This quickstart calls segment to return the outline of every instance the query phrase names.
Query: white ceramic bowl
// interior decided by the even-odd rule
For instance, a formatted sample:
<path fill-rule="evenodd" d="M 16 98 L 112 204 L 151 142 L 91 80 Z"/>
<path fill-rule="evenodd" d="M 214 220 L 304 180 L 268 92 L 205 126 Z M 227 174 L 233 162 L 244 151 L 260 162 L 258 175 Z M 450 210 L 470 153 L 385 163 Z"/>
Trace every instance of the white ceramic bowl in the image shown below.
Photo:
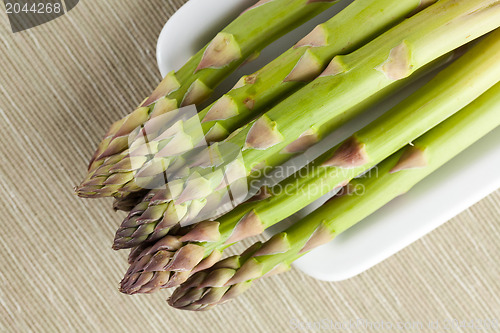
<path fill-rule="evenodd" d="M 294 265 L 307 274 L 318 279 L 330 281 L 337 281 L 349 278 L 362 272 L 382 261 L 444 223 L 500 187 L 500 128 L 496 130 L 423 181 L 408 193 L 394 200 L 384 207 L 338 237 L 333 241 L 315 250 L 298 260 Z M 158 63 L 162 75 L 179 68 L 198 50 L 209 41 L 213 35 L 245 8 L 252 4 L 256 0 L 190 0 L 171 17 L 160 34 L 157 50 Z M 230 89 L 242 75 L 251 73 L 278 56 L 311 30 L 317 24 L 327 20 L 350 2 L 344 1 L 267 47 L 257 60 L 240 68 L 223 83 L 216 91 L 216 96 Z M 396 104 L 431 78 L 428 76 L 348 124 L 327 138 L 319 145 L 306 154 L 310 158 L 333 146 Z M 296 220 L 318 206 L 325 198 L 293 216 L 290 220 Z M 303 164 L 304 158 L 289 163 Z"/>

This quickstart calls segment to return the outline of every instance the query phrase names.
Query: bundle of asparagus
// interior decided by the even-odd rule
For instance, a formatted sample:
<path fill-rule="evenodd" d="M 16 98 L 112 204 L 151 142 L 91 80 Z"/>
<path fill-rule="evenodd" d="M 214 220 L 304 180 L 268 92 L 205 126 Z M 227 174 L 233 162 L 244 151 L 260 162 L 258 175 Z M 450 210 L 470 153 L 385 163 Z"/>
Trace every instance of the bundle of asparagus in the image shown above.
<path fill-rule="evenodd" d="M 344 74 L 321 76 L 310 84 L 285 100 L 257 121 L 245 126 L 233 136 L 224 141 L 242 149 L 244 165 L 236 165 L 240 172 L 248 176 L 247 180 L 250 184 L 260 172 L 252 173 L 255 163 L 259 164 L 278 165 L 295 154 L 281 153 L 276 147 L 284 145 L 282 143 L 263 149 L 252 149 L 245 147 L 247 139 L 271 139 L 277 135 L 275 126 L 271 128 L 271 132 L 255 135 L 255 131 L 266 131 L 266 126 L 260 127 L 271 115 L 273 119 L 284 119 L 283 131 L 291 132 L 290 137 L 311 131 L 303 126 L 309 122 L 315 123 L 315 133 L 311 135 L 304 135 L 291 144 L 295 151 L 300 151 L 299 146 L 308 146 L 340 125 L 349 118 L 365 108 L 367 103 L 386 87 L 395 84 L 396 80 L 381 69 L 381 64 L 389 65 L 395 44 L 397 49 L 402 45 L 420 45 L 411 55 L 411 59 L 422 59 L 421 63 L 410 64 L 405 62 L 409 54 L 402 53 L 402 61 L 412 72 L 438 57 L 472 39 L 476 30 L 476 37 L 498 25 L 498 20 L 494 22 L 497 7 L 489 7 L 484 3 L 460 2 L 458 6 L 452 1 L 441 1 L 402 23 L 360 49 L 346 56 L 336 57 L 328 68 L 332 69 L 342 58 L 344 65 L 351 61 L 355 66 Z M 165 235 L 184 218 L 189 219 L 194 216 L 206 205 L 215 186 L 219 186 L 220 173 L 214 172 L 201 176 L 188 177 L 186 182 L 181 181 L 176 183 L 174 196 L 169 190 L 158 191 L 134 208 L 124 222 L 116 237 L 115 248 L 131 247 L 141 242 L 155 240 Z M 205 149 L 217 155 L 217 143 Z M 194 168 L 200 171 L 197 175 L 206 173 L 207 168 Z M 332 117 L 319 126 L 322 119 L 328 118 L 329 113 Z M 475 10 L 474 15 L 464 15 L 471 10 Z M 470 24 L 472 28 L 468 31 L 465 24 Z M 426 24 L 431 17 L 433 25 Z M 399 67 L 388 66 L 386 70 Z M 213 193 L 217 200 L 218 193 Z"/>
<path fill-rule="evenodd" d="M 127 148 L 130 132 L 151 118 L 185 105 L 202 103 L 211 93 L 213 88 L 245 61 L 254 57 L 267 45 L 330 7 L 337 1 L 333 0 L 261 0 L 246 10 L 236 19 L 215 36 L 212 41 L 195 55 L 178 71 L 169 73 L 151 95 L 141 103 L 138 109 L 126 117 L 118 121 L 111 126 L 91 159 L 89 166 L 89 173 L 103 163 L 105 159 L 120 153 Z"/>
<path fill-rule="evenodd" d="M 193 117 L 194 119 L 180 120 L 180 124 L 173 119 L 168 122 L 171 126 L 165 130 L 172 134 L 161 140 L 149 140 L 145 152 L 149 155 L 139 162 L 137 150 L 132 156 L 126 152 L 117 158 L 108 159 L 81 184 L 78 190 L 79 195 L 93 197 L 109 195 L 119 196 L 124 192 L 134 191 L 139 188 L 135 181 L 135 177 L 147 177 L 146 171 L 154 169 L 154 174 L 163 173 L 165 166 L 179 165 L 172 161 L 165 163 L 165 157 L 178 160 L 179 156 L 172 156 L 173 148 L 178 152 L 188 151 L 198 144 L 197 140 L 203 139 L 209 143 L 224 140 L 227 135 L 245 124 L 264 110 L 279 101 L 285 96 L 299 89 L 319 75 L 334 56 L 355 50 L 367 41 L 396 24 L 408 15 L 423 6 L 420 0 L 401 1 L 391 0 L 357 0 L 330 20 L 320 25 L 288 51 L 255 73 L 242 78 L 234 88 L 218 100 Z M 193 121 L 202 124 L 203 135 L 185 135 L 189 130 L 184 127 Z M 138 175 L 136 171 L 145 165 L 148 167 Z M 95 193 L 96 185 L 104 185 Z M 175 133 L 180 140 L 176 140 L 171 137 Z M 130 158 L 135 158 L 135 163 L 131 162 Z M 117 189 L 114 193 L 111 188 Z M 151 157 L 156 154 L 156 159 Z"/>
<path fill-rule="evenodd" d="M 288 217 L 335 188 L 342 185 L 368 170 L 399 149 L 441 122 L 477 98 L 500 80 L 500 62 L 496 59 L 500 54 L 500 29 L 480 43 L 443 71 L 416 93 L 372 123 L 317 159 L 300 172 L 269 190 L 266 199 L 241 205 L 229 213 L 213 221 L 205 221 L 196 225 L 181 236 L 167 235 L 140 253 L 132 264 L 122 283 L 122 291 L 129 294 L 151 292 L 160 288 L 169 288 L 183 282 L 191 273 L 207 268 L 220 258 L 224 248 L 242 239 L 262 233 L 267 228 Z M 135 232 L 143 237 L 145 228 L 127 226 L 118 233 L 115 243 L 129 242 Z M 121 232 L 131 236 L 121 237 Z"/>
<path fill-rule="evenodd" d="M 112 125 L 90 162 L 87 177 L 75 191 L 82 197 L 115 197 L 115 210 L 130 211 L 115 235 L 113 249 L 131 249 L 129 260 L 130 267 L 121 283 L 121 291 L 128 294 L 151 293 L 164 288 L 178 287 L 168 302 L 177 309 L 205 310 L 231 299 L 246 290 L 256 278 L 287 269 L 298 257 L 333 238 L 418 182 L 499 124 L 500 88 L 500 0 L 356 0 L 337 15 L 317 27 L 282 55 L 255 73 L 243 76 L 233 89 L 197 114 L 193 105 L 199 105 L 225 77 L 273 40 L 333 5 L 334 1 L 292 0 L 261 0 L 244 12 L 178 71 L 169 73 L 155 91 L 133 113 Z M 305 151 L 374 103 L 415 78 L 428 68 L 447 61 L 449 53 L 495 30 L 407 99 L 285 180 L 262 189 L 260 193 L 244 203 L 245 195 L 239 197 L 235 189 L 242 185 L 246 190 L 260 181 L 266 173 Z M 330 192 L 342 189 L 348 193 L 358 186 L 365 188 L 365 195 L 337 195 L 308 217 L 262 244 L 257 243 L 242 254 L 221 260 L 224 249 L 241 240 L 259 234 Z M 378 167 L 378 177 L 355 178 L 374 167 Z M 228 199 L 234 206 L 221 208 Z"/>
<path fill-rule="evenodd" d="M 118 230 L 114 247 L 118 249 L 132 247 L 144 241 L 154 241 L 169 232 L 170 228 L 178 223 L 184 216 L 188 215 L 188 209 L 183 205 L 177 205 L 173 202 L 171 193 L 165 189 L 152 191 L 146 200 L 138 204 L 124 221 L 122 227 Z M 395 21 L 402 19 L 419 5 L 419 1 L 411 2 L 366 0 L 368 1 L 356 1 L 325 24 L 332 35 L 352 36 L 337 39 L 326 46 L 314 48 L 314 52 L 324 51 L 325 56 L 321 59 L 330 58 L 340 50 L 352 48 L 351 44 L 358 45 L 352 39 L 365 40 L 367 35 L 375 33 L 368 30 L 355 30 L 355 26 L 360 22 L 360 18 L 366 21 L 365 17 L 378 22 L 373 28 L 390 25 Z M 252 89 L 262 87 L 261 91 L 268 95 L 274 94 L 279 95 L 281 91 L 288 91 L 291 83 L 283 84 L 283 79 L 297 60 L 297 50 L 293 48 L 281 57 L 272 62 L 254 75 L 267 78 L 255 82 Z M 129 184 L 134 182 L 133 172 L 129 170 L 125 171 L 122 163 L 113 167 L 110 171 L 121 170 L 122 179 L 131 179 Z M 204 205 L 204 197 L 196 207 L 191 206 L 189 211 L 197 213 L 200 205 Z M 276 70 L 283 66 L 288 67 L 286 71 L 280 75 L 275 75 Z M 270 84 L 274 85 L 271 90 L 265 89 Z M 382 10 L 389 5 L 388 10 Z M 130 160 L 125 165 L 130 166 Z M 356 31 L 348 34 L 350 30 Z M 210 213 L 212 208 L 207 209 Z"/>
<path fill-rule="evenodd" d="M 180 309 L 191 310 L 206 310 L 236 297 L 248 289 L 255 279 L 286 271 L 292 262 L 313 249 L 328 242 L 396 197 L 405 193 L 431 173 L 492 130 L 500 124 L 500 84 L 497 84 L 468 106 L 409 145 L 394 154 L 378 165 L 378 174 L 354 180 L 347 185 L 343 195 L 334 197 L 320 208 L 287 230 L 274 236 L 264 244 L 256 243 L 241 255 L 227 258 L 216 263 L 211 269 L 199 272 L 174 291 L 169 301 L 170 305 Z M 348 195 L 349 188 L 360 187 L 364 189 L 364 195 Z"/>

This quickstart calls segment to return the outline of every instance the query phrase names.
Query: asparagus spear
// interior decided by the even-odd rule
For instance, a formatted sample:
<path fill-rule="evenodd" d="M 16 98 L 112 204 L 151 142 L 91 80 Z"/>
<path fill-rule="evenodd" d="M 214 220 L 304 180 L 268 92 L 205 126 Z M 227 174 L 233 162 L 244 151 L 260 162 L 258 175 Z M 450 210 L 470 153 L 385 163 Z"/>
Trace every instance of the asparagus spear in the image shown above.
<path fill-rule="evenodd" d="M 126 149 L 131 131 L 151 118 L 185 105 L 202 103 L 211 93 L 213 88 L 247 59 L 252 57 L 270 43 L 332 6 L 337 1 L 333 0 L 312 1 L 308 0 L 261 0 L 249 8 L 219 33 L 215 36 L 213 40 L 195 55 L 179 71 L 169 73 L 152 94 L 141 104 L 137 110 L 112 125 L 99 145 L 89 164 L 90 173 L 102 163 L 105 158 L 119 153 Z"/>
<path fill-rule="evenodd" d="M 286 270 L 292 262 L 311 250 L 330 241 L 343 232 L 377 210 L 396 197 L 405 193 L 424 178 L 457 155 L 496 127 L 500 125 L 500 84 L 496 84 L 471 104 L 415 141 L 413 145 L 408 145 L 378 165 L 378 174 L 374 176 L 354 180 L 347 186 L 364 188 L 364 194 L 336 196 L 310 215 L 284 232 L 274 236 L 264 244 L 257 243 L 241 256 L 230 257 L 214 265 L 212 269 L 199 272 L 174 291 L 168 303 L 178 309 L 193 310 L 205 310 L 232 299 L 248 289 L 253 281 L 261 277 Z"/>
<path fill-rule="evenodd" d="M 235 132 L 222 143 L 217 143 L 206 149 L 206 153 L 199 156 L 201 161 L 208 156 L 215 156 L 223 152 L 219 148 L 225 144 L 242 149 L 244 174 L 250 183 L 260 176 L 259 168 L 266 166 L 274 167 L 287 160 L 339 126 L 343 122 L 363 109 L 363 104 L 399 82 L 443 54 L 498 27 L 500 20 L 500 0 L 485 0 L 461 1 L 443 0 L 431 6 L 407 20 L 358 50 L 346 56 L 336 56 L 320 77 L 276 106 L 270 111 L 255 121 Z M 217 182 L 225 165 L 215 167 L 215 172 L 207 172 L 208 168 L 192 168 L 189 177 L 184 178 L 184 188 L 178 197 L 174 197 L 175 205 L 185 205 L 190 212 L 190 204 L 203 205 L 200 201 L 222 185 Z"/>
<path fill-rule="evenodd" d="M 236 87 L 188 121 L 180 121 L 185 125 L 190 121 L 201 122 L 201 135 L 191 134 L 193 130 L 186 129 L 178 122 L 170 121 L 171 126 L 167 126 L 167 131 L 182 131 L 176 137 L 183 136 L 185 148 L 181 151 L 187 150 L 199 144 L 198 140 L 205 140 L 209 143 L 225 139 L 227 135 L 245 124 L 287 95 L 299 89 L 319 75 L 335 55 L 348 53 L 353 51 L 375 36 L 395 25 L 411 13 L 423 6 L 420 0 L 401 1 L 397 0 L 359 0 L 354 2 L 330 20 L 320 25 L 288 51 L 255 73 L 242 78 Z M 130 155 L 124 155 L 122 160 L 108 159 L 85 181 L 92 188 L 87 195 L 91 197 L 96 186 L 105 184 L 109 177 L 121 174 L 120 181 L 127 181 L 127 190 L 136 186 L 133 173 L 146 164 L 150 168 L 163 169 L 162 160 L 158 161 L 145 159 L 132 164 Z M 168 139 L 148 141 L 146 153 L 151 156 L 162 150 L 171 153 L 172 146 L 179 147 L 169 134 Z M 80 187 L 79 193 L 84 194 L 86 185 L 84 182 Z M 110 191 L 94 193 L 98 196 L 110 194 Z M 134 152 L 131 157 L 137 159 L 138 152 Z M 315 66 L 305 66 L 312 61 Z M 429 1 L 424 4 L 428 5 L 434 1 Z"/>
<path fill-rule="evenodd" d="M 500 80 L 500 30 L 497 30 L 440 73 L 431 81 L 407 99 L 333 149 L 325 153 L 299 173 L 272 188 L 269 197 L 263 200 L 243 205 L 214 221 L 205 221 L 196 225 L 186 234 L 179 236 L 166 236 L 155 243 L 152 247 L 138 256 L 138 260 L 131 265 L 122 282 L 122 291 L 126 293 L 148 292 L 152 288 L 175 286 L 191 273 L 211 265 L 224 248 L 242 239 L 259 234 L 265 229 L 293 214 L 335 188 L 343 185 L 350 180 L 368 170 L 410 142 L 414 140 L 458 111 L 477 98 Z"/>

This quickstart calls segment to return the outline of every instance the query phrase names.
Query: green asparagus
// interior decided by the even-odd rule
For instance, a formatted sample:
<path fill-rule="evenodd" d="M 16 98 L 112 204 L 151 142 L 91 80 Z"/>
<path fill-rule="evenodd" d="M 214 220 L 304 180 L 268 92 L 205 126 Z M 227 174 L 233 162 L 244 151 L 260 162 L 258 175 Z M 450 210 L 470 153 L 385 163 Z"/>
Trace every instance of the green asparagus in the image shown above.
<path fill-rule="evenodd" d="M 187 310 L 206 310 L 230 300 L 247 290 L 253 281 L 261 277 L 285 271 L 293 261 L 315 248 L 330 241 L 343 232 L 377 210 L 396 197 L 407 192 L 416 184 L 499 125 L 500 125 L 500 84 L 497 84 L 465 108 L 415 141 L 379 164 L 377 176 L 368 177 L 354 180 L 347 186 L 364 188 L 364 195 L 348 195 L 336 196 L 310 215 L 284 232 L 277 234 L 264 244 L 257 243 L 244 254 L 223 260 L 214 265 L 212 269 L 199 272 L 174 291 L 169 301 L 170 306 Z"/>
<path fill-rule="evenodd" d="M 467 105 L 500 81 L 500 30 L 497 30 L 440 73 L 426 85 L 406 100 L 360 131 L 310 164 L 306 169 L 272 188 L 267 198 L 240 206 L 215 221 L 206 221 L 196 225 L 184 235 L 179 236 L 167 235 L 141 254 L 131 266 L 122 283 L 122 291 L 126 293 L 148 292 L 152 289 L 175 286 L 192 272 L 208 267 L 220 256 L 223 249 L 231 244 L 244 238 L 259 234 L 266 228 L 280 221 L 306 206 L 333 189 L 340 186 L 374 166 L 409 142 L 411 142 Z M 141 233 L 142 224 L 140 228 L 125 226 L 117 236 L 119 246 L 123 247 L 134 232 Z M 153 229 L 159 225 L 148 226 L 143 227 Z"/>
<path fill-rule="evenodd" d="M 176 153 L 188 151 L 199 144 L 198 140 L 205 140 L 209 143 L 224 140 L 229 133 L 246 124 L 265 109 L 270 107 L 287 95 L 297 90 L 318 76 L 335 55 L 348 53 L 353 51 L 374 37 L 387 30 L 424 5 L 418 0 L 403 1 L 393 0 L 357 0 L 331 19 L 320 25 L 288 51 L 255 73 L 242 78 L 235 88 L 191 119 L 180 123 L 170 119 L 164 126 L 171 133 L 167 138 L 150 140 L 153 135 L 147 134 L 149 140 L 143 144 L 145 154 L 151 156 L 162 151 L 161 155 L 171 156 L 174 148 Z M 115 177 L 114 186 L 126 184 L 116 184 L 117 174 L 121 174 L 119 178 L 122 182 L 127 182 L 127 190 L 141 187 L 134 183 L 134 172 L 146 165 L 145 170 L 154 169 L 155 174 L 165 171 L 164 166 L 172 168 L 173 162 L 162 163 L 163 159 L 139 159 L 137 150 L 128 155 L 124 155 L 122 160 L 109 159 L 95 171 L 87 181 L 80 186 L 79 193 L 85 193 L 87 183 L 91 188 L 85 196 L 90 196 L 97 186 L 104 186 L 109 177 Z M 201 124 L 202 135 L 193 134 L 198 128 L 189 130 L 189 121 L 194 121 Z M 110 191 L 98 191 L 95 195 L 119 195 Z M 172 134 L 179 131 L 176 137 L 183 140 L 174 140 Z M 183 148 L 179 151 L 178 141 L 182 141 Z M 424 4 L 428 5 L 434 1 L 429 1 Z M 315 66 L 308 66 L 311 61 Z M 136 158 L 133 163 L 130 158 Z"/>
<path fill-rule="evenodd" d="M 198 222 L 221 215 L 231 210 L 239 200 L 229 197 L 230 192 L 225 188 L 211 194 L 206 198 L 196 201 L 197 204 L 188 206 L 184 204 L 178 205 L 172 200 L 183 187 L 178 180 L 174 180 L 162 189 L 152 190 L 145 199 L 132 209 L 127 217 L 125 218 L 116 234 L 114 248 L 118 249 L 131 247 L 144 242 L 152 242 L 162 237 L 171 232 L 172 228 L 181 224 L 190 224 Z M 468 46 L 464 46 L 434 61 L 411 77 L 401 81 L 397 88 L 411 82 L 430 71 L 441 67 L 452 61 L 461 55 Z M 388 95 L 393 90 L 384 92 Z M 174 196 L 170 191 L 174 190 Z"/>
<path fill-rule="evenodd" d="M 363 109 L 364 103 L 441 55 L 496 28 L 500 23 L 500 1 L 487 0 L 461 1 L 443 0 L 431 6 L 402 23 L 360 49 L 346 56 L 337 56 L 321 76 L 310 84 L 276 106 L 262 117 L 238 131 L 223 142 L 241 148 L 244 162 L 243 169 L 250 183 L 260 174 L 258 168 L 265 166 L 276 166 L 293 156 L 288 152 L 292 147 L 294 152 L 299 152 L 340 125 Z M 199 175 L 192 172 L 183 185 L 184 189 L 172 200 L 175 207 L 169 211 L 169 216 L 176 216 L 179 206 L 193 216 L 212 192 L 221 186 L 217 184 L 218 173 L 203 174 L 203 170 L 192 168 L 199 171 Z M 215 144 L 206 150 L 208 155 L 216 155 L 219 144 Z M 129 237 L 124 231 L 120 236 Z"/>
<path fill-rule="evenodd" d="M 376 69 L 377 60 L 372 60 L 368 54 L 369 50 L 375 53 L 381 52 L 379 45 L 386 40 L 406 41 L 403 45 L 418 45 L 424 49 L 423 55 L 427 49 L 438 49 L 455 38 L 456 45 L 473 38 L 468 35 L 467 28 L 460 24 L 478 16 L 482 24 L 490 20 L 483 20 L 483 15 L 489 19 L 491 14 L 500 15 L 500 6 L 497 1 L 494 6 L 484 11 L 479 9 L 472 14 L 461 18 L 460 13 L 454 12 L 459 18 L 451 19 L 450 14 L 465 5 L 469 11 L 471 2 L 458 2 L 441 1 L 413 17 L 366 46 L 348 56 L 353 65 L 353 69 L 341 75 L 323 77 L 316 80 L 327 80 L 321 85 L 311 84 L 289 98 L 294 100 L 297 105 L 317 102 L 324 114 L 316 117 L 298 116 L 299 112 L 314 113 L 312 107 L 306 107 L 297 111 L 295 122 L 290 121 L 288 126 L 282 128 L 286 130 L 295 128 L 315 119 L 324 118 L 328 115 L 329 111 L 324 109 L 328 106 L 332 107 L 329 113 L 333 113 L 332 120 L 319 127 L 317 133 L 324 135 L 340 125 L 347 118 L 358 111 L 363 109 L 364 103 L 358 104 L 348 110 L 347 105 L 353 105 L 358 97 L 364 94 L 369 90 L 376 90 L 384 85 L 389 85 L 392 81 Z M 211 191 L 210 182 L 198 177 L 195 186 L 181 185 L 177 180 L 175 186 L 169 185 L 176 188 L 173 197 L 170 191 L 158 193 L 157 200 L 151 202 L 147 207 L 144 202 L 124 223 L 124 227 L 128 231 L 120 230 L 117 238 L 123 239 L 118 243 L 125 243 L 127 239 L 135 238 L 131 228 L 141 226 L 141 231 L 134 235 L 139 239 L 146 240 L 153 231 L 162 231 L 157 233 L 158 238 L 167 233 L 169 227 L 179 222 L 177 215 L 185 216 L 189 211 L 193 216 Z M 441 21 L 434 26 L 437 30 L 423 30 L 428 32 L 428 38 L 416 38 L 414 30 L 407 31 L 408 27 L 415 28 L 423 24 L 428 29 L 430 25 L 425 25 L 427 16 L 432 17 L 432 22 Z M 294 113 L 291 104 L 286 100 L 276 107 L 283 112 L 275 115 L 279 118 L 286 118 Z M 265 153 L 260 150 L 247 149 L 242 152 L 250 157 Z M 337 92 L 339 96 L 326 101 L 330 104 L 319 104 L 324 99 L 324 95 L 333 94 Z M 269 159 L 287 159 L 291 154 L 276 154 Z M 371 74 L 369 81 L 363 81 L 363 76 L 358 67 Z M 244 156 L 244 173 L 248 172 L 249 159 Z M 417 49 L 412 56 L 413 60 L 422 58 Z M 284 103 L 291 111 L 282 110 L 279 106 Z M 305 102 L 296 101 L 293 96 L 303 97 Z M 321 94 L 315 94 L 312 90 L 321 90 Z M 242 134 L 240 133 L 227 141 L 231 141 Z M 336 114 L 341 110 L 346 110 L 346 113 Z M 360 65 L 356 65 L 355 59 L 359 59 Z M 162 222 L 158 228 L 153 230 L 159 222 Z M 459 34 L 451 34 L 456 29 Z M 447 39 L 443 43 L 439 42 L 443 38 Z M 310 94 L 302 94 L 306 89 Z M 365 84 L 366 88 L 357 88 Z M 327 92 L 322 91 L 327 88 L 331 90 Z M 416 65 L 412 65 L 412 70 L 415 70 Z M 186 202 L 179 203 L 179 198 Z M 475 29 L 479 27 L 484 25 L 475 25 Z M 196 203 L 192 208 L 190 202 Z M 440 13 L 433 16 L 434 11 Z M 416 24 L 411 22 L 417 18 Z M 292 146 L 297 147 L 297 141 Z M 429 44 L 423 43 L 427 39 Z M 359 83 L 353 82 L 356 78 Z M 432 46 L 435 41 L 437 46 Z M 252 182 L 252 176 L 248 180 Z M 342 94 L 343 89 L 347 92 Z M 393 42 L 396 46 L 398 42 Z M 380 59 L 385 59 L 382 55 Z M 450 38 L 445 37 L 449 34 Z M 332 63 L 336 63 L 335 59 Z"/>
<path fill-rule="evenodd" d="M 90 173 L 102 164 L 105 158 L 118 154 L 127 148 L 130 132 L 151 118 L 185 105 L 202 103 L 211 93 L 212 89 L 246 60 L 252 57 L 270 43 L 332 6 L 337 1 L 333 0 L 312 1 L 308 0 L 261 0 L 244 12 L 224 29 L 207 45 L 195 55 L 179 71 L 169 73 L 152 94 L 141 104 L 137 110 L 112 125 L 99 145 L 89 164 Z"/>

